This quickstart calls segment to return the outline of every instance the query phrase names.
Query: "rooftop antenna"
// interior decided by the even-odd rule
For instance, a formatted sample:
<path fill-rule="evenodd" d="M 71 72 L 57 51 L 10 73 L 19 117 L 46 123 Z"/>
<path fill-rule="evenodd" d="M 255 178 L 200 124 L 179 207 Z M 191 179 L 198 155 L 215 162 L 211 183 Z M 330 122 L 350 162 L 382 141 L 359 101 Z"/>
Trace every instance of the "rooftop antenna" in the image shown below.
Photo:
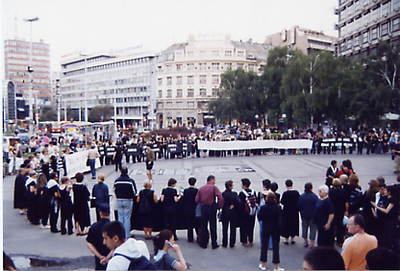
<path fill-rule="evenodd" d="M 18 40 L 18 35 L 17 31 L 18 33 L 17 20 L 17 16 L 15 13 L 15 20 L 14 18 L 15 24 L 14 35 L 14 39 L 17 40 Z"/>

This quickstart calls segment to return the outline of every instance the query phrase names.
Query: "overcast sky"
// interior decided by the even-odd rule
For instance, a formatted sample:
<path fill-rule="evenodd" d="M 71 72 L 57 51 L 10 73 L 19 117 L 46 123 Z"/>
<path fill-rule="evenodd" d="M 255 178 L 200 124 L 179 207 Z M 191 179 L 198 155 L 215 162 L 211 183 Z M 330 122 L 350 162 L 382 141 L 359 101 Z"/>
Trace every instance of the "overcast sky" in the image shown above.
<path fill-rule="evenodd" d="M 273 34 L 297 25 L 304 28 L 321 31 L 328 35 L 337 36 L 334 25 L 337 21 L 337 17 L 334 13 L 334 8 L 338 6 L 338 0 L 182 0 L 2 0 L 2 41 L 16 37 L 30 41 L 29 24 L 22 19 L 39 17 L 39 21 L 33 23 L 33 41 L 43 40 L 50 45 L 51 55 L 51 71 L 60 71 L 60 62 L 61 56 L 79 52 L 92 53 L 101 51 L 105 52 L 140 46 L 159 52 L 174 43 L 185 42 L 190 34 L 194 34 L 196 38 L 202 37 L 222 39 L 228 32 L 234 40 L 247 40 L 251 37 L 254 42 L 264 42 L 266 35 Z M 1 46 L 2 54 L 5 46 Z"/>

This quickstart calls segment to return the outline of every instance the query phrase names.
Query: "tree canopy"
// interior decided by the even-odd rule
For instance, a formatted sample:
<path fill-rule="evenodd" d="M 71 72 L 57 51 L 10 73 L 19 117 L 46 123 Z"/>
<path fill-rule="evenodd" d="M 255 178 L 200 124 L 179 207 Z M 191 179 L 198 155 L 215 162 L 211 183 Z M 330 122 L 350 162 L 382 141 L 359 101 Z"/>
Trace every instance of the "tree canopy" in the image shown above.
<path fill-rule="evenodd" d="M 257 116 L 265 115 L 269 125 L 277 125 L 285 115 L 285 122 L 290 126 L 307 127 L 311 122 L 318 124 L 329 121 L 338 126 L 348 126 L 351 119 L 353 125 L 363 125 L 372 126 L 379 125 L 382 116 L 388 112 L 400 113 L 399 102 L 399 92 L 400 42 L 392 44 L 382 43 L 378 45 L 376 53 L 366 58 L 353 58 L 335 57 L 329 52 L 322 52 L 305 55 L 299 50 L 291 50 L 286 47 L 276 47 L 270 51 L 267 64 L 260 76 L 251 71 L 247 72 L 240 68 L 236 70 L 229 70 L 222 74 L 219 90 L 216 99 L 210 102 L 209 111 L 222 123 L 230 124 L 234 120 L 240 122 L 255 123 Z"/>

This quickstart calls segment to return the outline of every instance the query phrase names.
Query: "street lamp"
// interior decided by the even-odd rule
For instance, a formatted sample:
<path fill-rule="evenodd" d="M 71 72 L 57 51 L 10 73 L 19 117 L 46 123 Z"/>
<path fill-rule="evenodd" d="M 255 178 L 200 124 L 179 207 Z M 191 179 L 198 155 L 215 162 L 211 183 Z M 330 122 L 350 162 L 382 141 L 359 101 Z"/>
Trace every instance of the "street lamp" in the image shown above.
<path fill-rule="evenodd" d="M 33 79 L 32 54 L 33 49 L 32 42 L 32 22 L 38 21 L 40 19 L 37 17 L 29 19 L 24 19 L 25 22 L 29 22 L 30 24 L 30 53 L 28 70 L 29 74 L 29 123 L 29 135 L 32 136 L 33 134 L 33 96 L 32 83 Z"/>
<path fill-rule="evenodd" d="M 84 89 L 85 97 L 84 101 L 85 111 L 85 122 L 88 122 L 88 112 L 87 95 L 87 59 L 88 55 L 82 54 L 79 55 L 84 57 L 84 66 L 85 64 L 84 71 Z"/>
<path fill-rule="evenodd" d="M 313 70 L 321 53 L 315 57 L 315 58 L 314 62 L 310 61 L 310 92 L 311 97 L 313 93 L 313 84 L 314 86 L 313 77 Z M 314 120 L 313 113 L 313 108 L 311 108 L 311 121 L 310 119 L 311 125 L 311 129 L 313 129 L 313 118 Z"/>

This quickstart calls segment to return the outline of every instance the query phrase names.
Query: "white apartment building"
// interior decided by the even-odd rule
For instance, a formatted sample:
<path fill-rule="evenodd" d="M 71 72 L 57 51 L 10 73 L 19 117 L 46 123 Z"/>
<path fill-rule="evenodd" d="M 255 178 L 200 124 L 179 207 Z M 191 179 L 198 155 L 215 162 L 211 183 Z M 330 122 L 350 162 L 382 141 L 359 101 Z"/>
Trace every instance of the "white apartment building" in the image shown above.
<path fill-rule="evenodd" d="M 339 55 L 343 56 L 364 57 L 375 53 L 379 41 L 392 42 L 397 42 L 400 38 L 400 0 L 339 0 L 339 6 L 335 12 L 339 15 L 339 19 L 337 27 L 339 31 Z"/>
<path fill-rule="evenodd" d="M 298 26 L 295 26 L 289 29 L 286 29 L 281 32 L 273 34 L 267 36 L 264 43 L 275 46 L 286 46 L 292 49 L 298 49 L 302 51 L 305 55 L 309 55 L 314 52 L 325 51 L 329 51 L 336 55 L 336 50 L 337 38 L 332 36 L 325 35 L 322 31 L 318 31 L 302 28 Z"/>
<path fill-rule="evenodd" d="M 155 63 L 156 55 L 152 53 L 137 53 L 133 55 L 118 56 L 106 54 L 82 55 L 82 54 L 64 57 L 61 62 L 61 76 L 60 80 L 61 96 L 61 106 L 64 108 L 70 108 L 82 112 L 82 120 L 87 120 L 84 112 L 99 105 L 108 105 L 114 108 L 114 114 L 113 119 L 122 127 L 131 125 L 136 128 L 155 125 L 155 116 L 154 112 L 155 104 Z M 144 122 L 144 115 L 147 122 Z"/>
<path fill-rule="evenodd" d="M 253 71 L 261 75 L 263 68 L 261 67 L 266 64 L 269 50 L 274 47 L 268 45 L 255 43 L 250 40 L 245 42 L 231 40 L 228 34 L 223 40 L 197 40 L 191 35 L 188 41 L 184 43 L 175 44 L 163 51 L 157 62 L 157 81 L 156 85 L 157 93 L 157 117 L 157 128 L 165 128 L 177 126 L 186 126 L 190 127 L 206 125 L 214 121 L 214 117 L 208 114 L 208 105 L 211 100 L 217 97 L 217 93 L 220 83 L 220 75 L 230 69 L 242 68 L 247 71 Z"/>

